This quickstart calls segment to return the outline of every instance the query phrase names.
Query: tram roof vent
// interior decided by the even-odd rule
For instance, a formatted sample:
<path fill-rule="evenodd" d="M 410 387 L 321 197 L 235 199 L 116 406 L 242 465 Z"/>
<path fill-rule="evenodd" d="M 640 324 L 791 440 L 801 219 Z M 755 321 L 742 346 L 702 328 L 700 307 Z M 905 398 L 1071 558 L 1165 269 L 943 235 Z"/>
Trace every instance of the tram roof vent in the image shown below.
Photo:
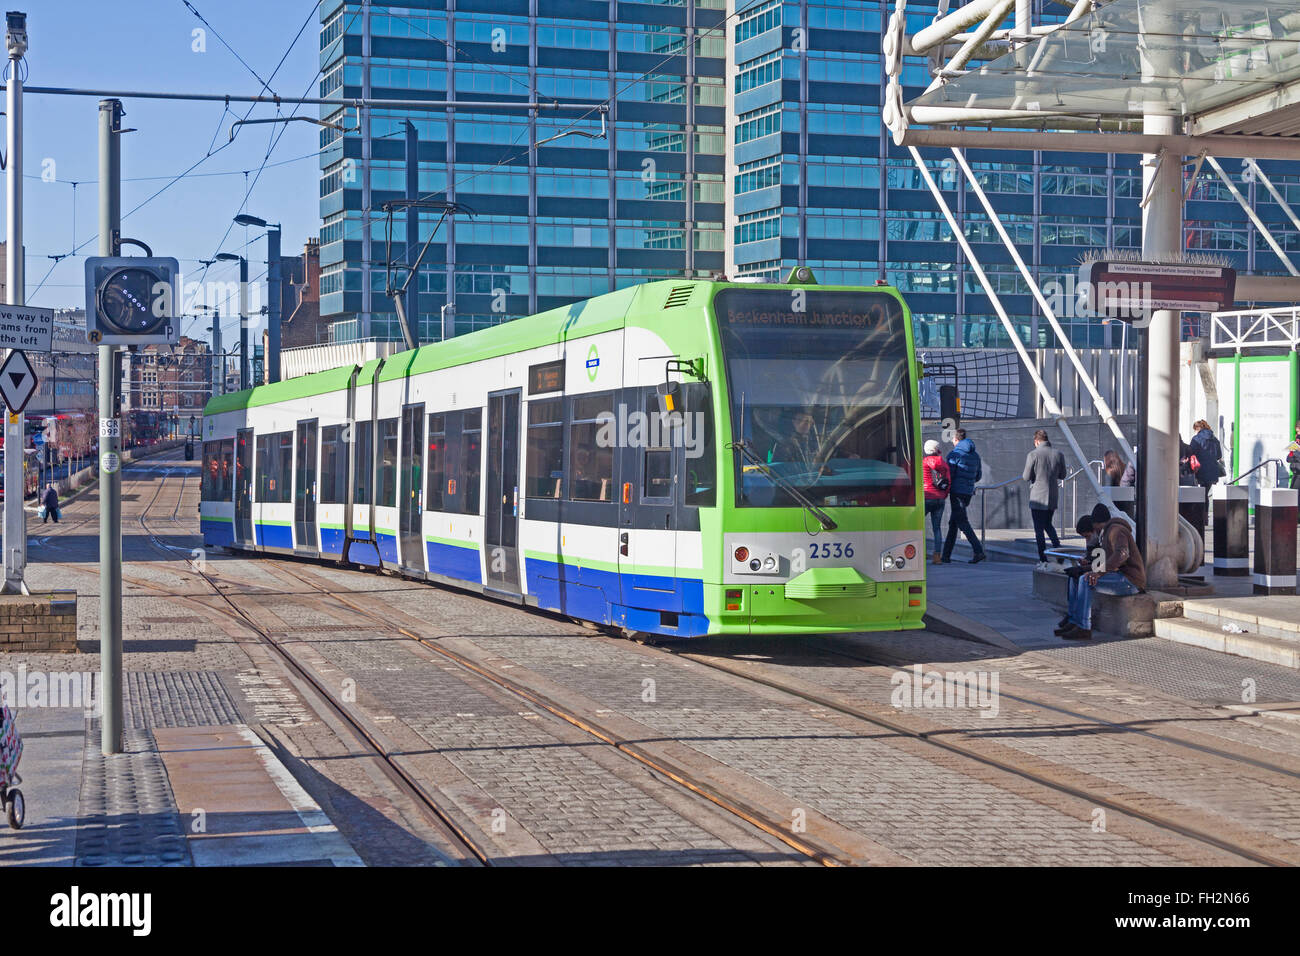
<path fill-rule="evenodd" d="M 690 298 L 694 290 L 694 285 L 674 287 L 670 292 L 665 302 L 664 309 L 669 309 L 685 305 Z"/>

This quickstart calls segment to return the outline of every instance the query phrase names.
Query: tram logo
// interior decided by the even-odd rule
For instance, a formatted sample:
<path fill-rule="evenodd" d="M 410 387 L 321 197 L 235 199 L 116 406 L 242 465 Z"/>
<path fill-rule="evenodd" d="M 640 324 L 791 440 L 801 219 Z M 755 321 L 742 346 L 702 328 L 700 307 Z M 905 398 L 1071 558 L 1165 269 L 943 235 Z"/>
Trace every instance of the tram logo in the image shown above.
<path fill-rule="evenodd" d="M 589 349 L 585 364 L 589 381 L 594 382 L 597 378 L 600 361 L 596 345 L 592 344 Z"/>
<path fill-rule="evenodd" d="M 891 705 L 897 709 L 928 708 L 978 708 L 981 718 L 995 718 L 999 712 L 999 676 L 997 672 L 979 671 L 955 672 L 926 671 L 919 663 L 907 670 L 895 671 L 891 678 Z"/>

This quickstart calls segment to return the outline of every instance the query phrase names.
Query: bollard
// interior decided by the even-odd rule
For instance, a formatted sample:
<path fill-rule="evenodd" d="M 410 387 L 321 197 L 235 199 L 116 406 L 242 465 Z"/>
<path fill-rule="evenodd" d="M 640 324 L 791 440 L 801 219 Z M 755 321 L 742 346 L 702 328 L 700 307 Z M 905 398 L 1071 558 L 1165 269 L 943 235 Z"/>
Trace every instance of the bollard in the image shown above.
<path fill-rule="evenodd" d="M 1205 489 L 1199 486 L 1180 486 L 1178 490 L 1179 498 L 1179 514 L 1194 526 L 1201 538 L 1203 545 L 1205 540 L 1207 517 L 1207 499 Z M 1204 554 L 1202 554 L 1202 564 L 1204 559 Z"/>
<path fill-rule="evenodd" d="M 1253 590 L 1255 594 L 1296 594 L 1297 520 L 1297 504 L 1300 493 L 1293 489 L 1261 488 L 1255 515 L 1255 536 Z"/>
<path fill-rule="evenodd" d="M 1136 488 L 1129 486 L 1116 486 L 1109 489 L 1115 505 L 1128 517 L 1136 519 Z"/>
<path fill-rule="evenodd" d="M 1226 576 L 1246 576 L 1249 572 L 1249 494 L 1247 489 L 1233 485 L 1215 485 L 1212 492 L 1213 562 L 1214 574 Z"/>

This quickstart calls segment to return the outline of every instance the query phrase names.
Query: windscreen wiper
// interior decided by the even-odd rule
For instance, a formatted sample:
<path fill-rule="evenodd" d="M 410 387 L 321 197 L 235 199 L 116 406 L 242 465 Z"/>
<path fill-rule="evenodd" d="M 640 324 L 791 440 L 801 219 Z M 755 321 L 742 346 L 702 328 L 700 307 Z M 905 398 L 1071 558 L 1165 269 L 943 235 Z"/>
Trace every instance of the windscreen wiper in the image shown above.
<path fill-rule="evenodd" d="M 731 443 L 731 447 L 738 449 L 744 457 L 757 467 L 775 484 L 791 496 L 806 510 L 816 518 L 824 530 L 830 531 L 837 528 L 836 522 L 802 493 L 796 486 L 775 472 L 750 449 L 747 442 L 743 439 Z"/>

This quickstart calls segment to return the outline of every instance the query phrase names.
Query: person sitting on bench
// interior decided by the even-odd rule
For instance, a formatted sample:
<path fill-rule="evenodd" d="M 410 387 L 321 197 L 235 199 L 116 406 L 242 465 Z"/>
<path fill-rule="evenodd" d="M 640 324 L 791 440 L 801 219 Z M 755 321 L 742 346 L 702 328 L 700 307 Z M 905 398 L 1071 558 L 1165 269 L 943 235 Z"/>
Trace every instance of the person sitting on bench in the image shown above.
<path fill-rule="evenodd" d="M 1065 640 L 1088 640 L 1092 639 L 1091 616 L 1093 591 L 1119 596 L 1135 595 L 1145 590 L 1145 567 L 1128 522 L 1122 517 L 1112 518 L 1104 504 L 1098 504 L 1090 515 L 1080 519 L 1076 530 L 1085 537 L 1086 556 L 1080 561 L 1080 567 L 1069 570 L 1068 612 L 1054 633 Z"/>

